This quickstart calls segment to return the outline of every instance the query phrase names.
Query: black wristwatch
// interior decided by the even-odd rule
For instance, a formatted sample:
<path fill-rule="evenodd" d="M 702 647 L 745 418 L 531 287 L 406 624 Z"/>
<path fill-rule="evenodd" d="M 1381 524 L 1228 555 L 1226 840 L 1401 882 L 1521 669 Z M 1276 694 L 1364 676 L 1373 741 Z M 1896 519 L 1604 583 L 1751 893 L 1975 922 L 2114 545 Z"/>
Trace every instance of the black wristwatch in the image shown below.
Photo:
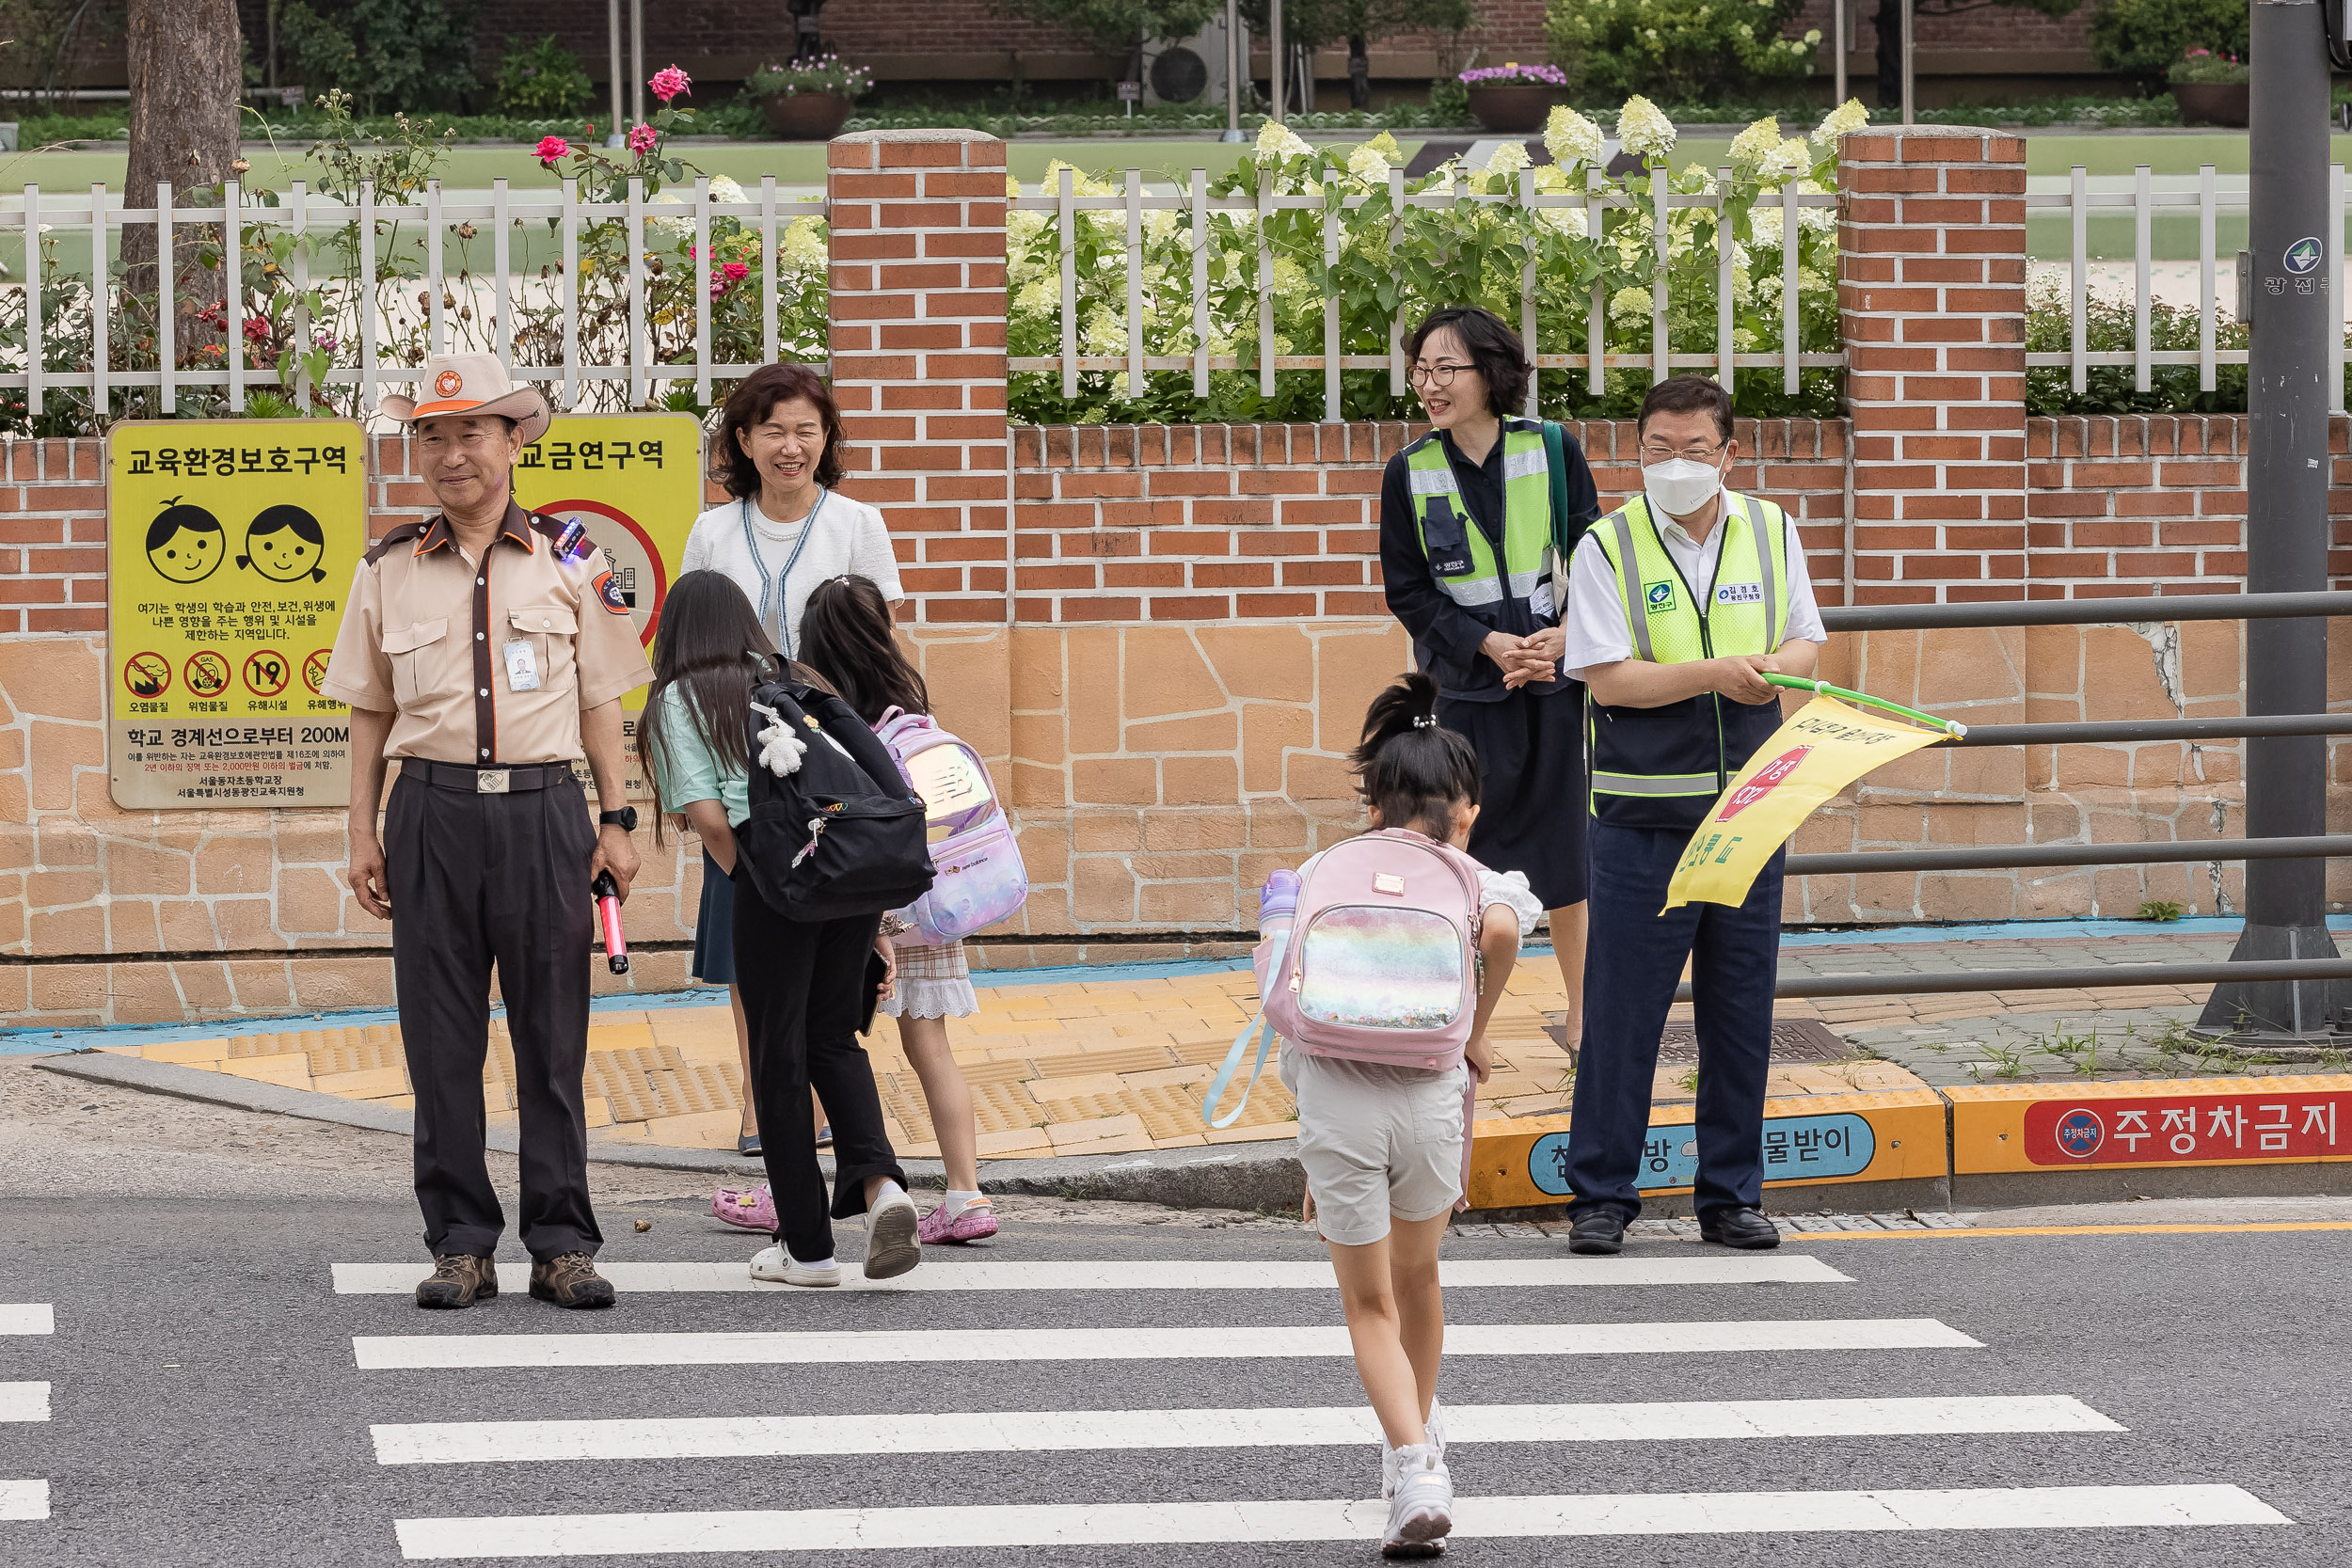
<path fill-rule="evenodd" d="M 633 832 L 638 826 L 639 816 L 637 809 L 631 804 L 615 811 L 602 811 L 599 815 L 599 826 L 619 826 L 627 832 Z"/>

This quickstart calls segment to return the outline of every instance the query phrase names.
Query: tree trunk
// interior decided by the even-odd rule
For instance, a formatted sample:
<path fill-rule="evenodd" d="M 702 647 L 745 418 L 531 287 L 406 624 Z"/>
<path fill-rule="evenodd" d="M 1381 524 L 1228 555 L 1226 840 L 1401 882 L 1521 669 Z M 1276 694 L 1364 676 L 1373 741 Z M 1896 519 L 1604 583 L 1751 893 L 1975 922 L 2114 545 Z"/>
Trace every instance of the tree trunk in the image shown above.
<path fill-rule="evenodd" d="M 1368 41 L 1364 34 L 1354 34 L 1349 37 L 1349 70 L 1351 107 L 1359 112 L 1370 108 Z"/>
<path fill-rule="evenodd" d="M 1879 0 L 1874 24 L 1876 34 L 1875 57 L 1878 105 L 1883 107 L 1899 105 L 1901 94 L 1901 0 Z"/>
<path fill-rule="evenodd" d="M 241 77 L 240 32 L 235 0 L 128 0 L 127 42 L 130 103 L 126 205 L 152 207 L 159 182 L 169 182 L 175 206 L 206 204 L 198 194 L 209 192 L 213 205 L 238 155 Z M 211 368 L 203 350 L 222 344 L 222 332 L 199 319 L 199 313 L 226 302 L 225 278 L 235 277 L 235 261 L 206 268 L 200 259 L 203 248 L 221 249 L 218 229 L 185 225 L 174 228 L 168 293 L 174 318 L 175 356 L 180 366 Z M 159 324 L 156 230 L 151 225 L 128 227 L 123 235 L 125 313 L 134 339 L 154 334 Z"/>

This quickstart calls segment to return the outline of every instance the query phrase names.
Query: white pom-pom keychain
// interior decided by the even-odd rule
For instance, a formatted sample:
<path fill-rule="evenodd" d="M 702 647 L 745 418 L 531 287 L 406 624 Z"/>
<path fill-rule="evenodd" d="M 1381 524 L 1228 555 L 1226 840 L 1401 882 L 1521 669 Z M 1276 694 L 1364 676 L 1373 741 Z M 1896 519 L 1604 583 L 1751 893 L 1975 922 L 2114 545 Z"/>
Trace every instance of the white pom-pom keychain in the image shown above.
<path fill-rule="evenodd" d="M 778 777 L 785 777 L 798 770 L 806 753 L 807 743 L 790 732 L 779 711 L 755 702 L 751 705 L 754 711 L 766 717 L 771 721 L 754 736 L 760 747 L 756 761 Z"/>

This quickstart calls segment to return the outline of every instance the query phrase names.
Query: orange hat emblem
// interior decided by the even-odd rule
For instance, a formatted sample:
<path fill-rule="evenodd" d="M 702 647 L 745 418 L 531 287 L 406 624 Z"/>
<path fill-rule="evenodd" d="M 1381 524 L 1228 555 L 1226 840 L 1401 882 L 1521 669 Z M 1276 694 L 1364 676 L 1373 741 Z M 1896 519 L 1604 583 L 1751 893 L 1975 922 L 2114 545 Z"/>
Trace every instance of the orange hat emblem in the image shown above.
<path fill-rule="evenodd" d="M 444 370 L 435 379 L 435 389 L 441 398 L 454 397 L 462 388 L 463 383 L 460 374 L 453 370 Z"/>

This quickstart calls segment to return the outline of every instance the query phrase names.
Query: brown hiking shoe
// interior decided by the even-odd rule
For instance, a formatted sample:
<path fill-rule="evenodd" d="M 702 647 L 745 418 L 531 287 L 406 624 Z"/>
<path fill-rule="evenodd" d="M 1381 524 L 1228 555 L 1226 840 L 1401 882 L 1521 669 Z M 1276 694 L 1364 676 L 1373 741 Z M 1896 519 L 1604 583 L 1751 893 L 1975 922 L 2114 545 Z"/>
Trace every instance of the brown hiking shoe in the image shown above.
<path fill-rule="evenodd" d="M 597 1273 L 591 1255 L 580 1250 L 533 1263 L 529 1289 L 531 1296 L 569 1308 L 599 1308 L 612 1307 L 616 1299 L 613 1286 Z"/>
<path fill-rule="evenodd" d="M 416 1303 L 422 1309 L 453 1309 L 469 1307 L 478 1300 L 494 1299 L 499 1290 L 493 1259 L 460 1253 L 437 1256 L 435 1272 L 416 1288 Z"/>

